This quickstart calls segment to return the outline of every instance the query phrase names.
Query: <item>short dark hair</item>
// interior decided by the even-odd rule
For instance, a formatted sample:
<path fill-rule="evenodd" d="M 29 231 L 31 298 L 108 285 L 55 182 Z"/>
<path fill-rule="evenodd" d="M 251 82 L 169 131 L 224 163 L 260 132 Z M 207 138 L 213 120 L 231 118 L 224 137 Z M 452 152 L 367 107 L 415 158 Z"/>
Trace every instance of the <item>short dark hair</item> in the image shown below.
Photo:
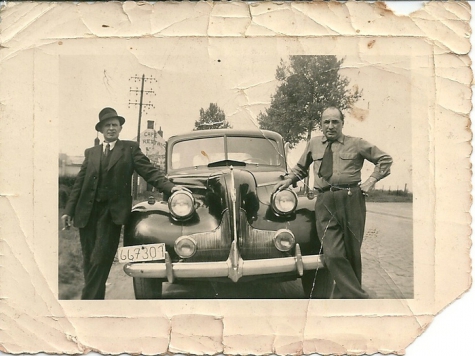
<path fill-rule="evenodd" d="M 340 117 L 343 123 L 344 123 L 344 119 L 345 119 L 344 115 L 341 109 L 337 107 L 333 106 L 329 106 L 325 108 L 322 112 L 322 117 L 323 115 L 323 113 L 327 110 L 331 109 L 338 110 L 339 114 L 340 112 Z"/>

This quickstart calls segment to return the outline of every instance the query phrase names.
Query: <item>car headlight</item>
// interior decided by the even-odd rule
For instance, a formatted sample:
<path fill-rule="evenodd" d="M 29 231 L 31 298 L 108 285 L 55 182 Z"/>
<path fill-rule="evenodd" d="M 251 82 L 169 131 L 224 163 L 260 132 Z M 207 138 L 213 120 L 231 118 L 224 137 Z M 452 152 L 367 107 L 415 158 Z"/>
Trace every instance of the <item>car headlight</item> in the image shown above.
<path fill-rule="evenodd" d="M 297 206 L 297 202 L 298 200 L 296 195 L 293 191 L 289 190 L 281 190 L 283 191 L 278 191 L 273 194 L 271 198 L 271 205 L 274 211 L 278 215 L 286 215 L 294 212 Z"/>
<path fill-rule="evenodd" d="M 192 257 L 195 253 L 197 248 L 196 243 L 196 241 L 192 238 L 188 236 L 180 236 L 175 242 L 174 247 L 175 251 L 179 257 L 183 258 L 187 258 Z"/>
<path fill-rule="evenodd" d="M 286 229 L 281 229 L 276 232 L 276 233 L 274 237 L 274 244 L 276 248 L 280 251 L 285 252 L 290 250 L 294 247 L 295 243 L 295 238 L 293 234 L 290 230 Z"/>
<path fill-rule="evenodd" d="M 181 191 L 177 191 L 172 194 L 168 201 L 169 209 L 173 217 L 179 220 L 184 220 L 192 216 L 195 210 L 194 205 L 195 202 L 192 194 L 186 191 L 182 190 Z"/>

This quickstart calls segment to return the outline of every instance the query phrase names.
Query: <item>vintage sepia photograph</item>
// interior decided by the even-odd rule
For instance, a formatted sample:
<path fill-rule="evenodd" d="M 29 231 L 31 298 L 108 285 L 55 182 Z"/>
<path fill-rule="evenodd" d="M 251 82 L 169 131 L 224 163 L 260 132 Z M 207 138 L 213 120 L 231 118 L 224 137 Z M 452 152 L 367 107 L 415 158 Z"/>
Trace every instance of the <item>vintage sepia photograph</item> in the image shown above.
<path fill-rule="evenodd" d="M 278 51 L 261 51 L 262 43 L 251 39 L 217 40 L 209 47 L 204 40 L 190 39 L 174 40 L 154 38 L 142 40 L 128 49 L 129 55 L 63 54 L 59 55 L 59 87 L 58 297 L 62 299 L 408 299 L 414 297 L 412 187 L 411 86 L 411 56 L 387 55 L 369 59 L 375 65 L 362 65 L 361 56 L 334 54 L 298 54 L 291 45 Z M 147 51 L 139 64 L 134 55 L 135 51 Z"/>
<path fill-rule="evenodd" d="M 409 15 L 401 15 L 380 2 L 125 2 L 98 3 L 6 2 L 0 12 L 0 89 L 2 177 L 1 267 L 1 350 L 12 353 L 186 354 L 263 355 L 406 353 L 406 349 L 421 335 L 470 288 L 471 129 L 469 115 L 471 110 L 470 5 L 464 2 L 429 2 Z"/>

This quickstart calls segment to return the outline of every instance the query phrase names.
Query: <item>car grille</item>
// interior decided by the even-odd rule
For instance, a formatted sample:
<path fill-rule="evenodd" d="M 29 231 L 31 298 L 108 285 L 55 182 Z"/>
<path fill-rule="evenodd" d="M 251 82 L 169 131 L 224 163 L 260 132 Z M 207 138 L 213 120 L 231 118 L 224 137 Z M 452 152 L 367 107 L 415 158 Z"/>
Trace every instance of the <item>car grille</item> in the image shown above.
<path fill-rule="evenodd" d="M 262 259 L 269 258 L 276 258 L 290 256 L 288 253 L 284 253 L 276 249 L 273 239 L 275 235 L 276 231 L 262 230 L 252 228 L 245 219 L 246 223 L 245 230 L 240 230 L 246 233 L 241 234 L 239 248 L 241 255 L 244 260 Z"/>
<path fill-rule="evenodd" d="M 190 234 L 189 236 L 194 238 L 197 244 L 197 250 L 195 254 L 184 262 L 226 261 L 229 256 L 232 240 L 232 229 L 229 222 L 229 212 L 226 212 L 223 216 L 221 225 L 216 230 L 209 232 Z M 279 251 L 275 248 L 273 240 L 276 231 L 254 229 L 248 224 L 246 216 L 242 213 L 240 217 L 241 222 L 241 226 L 239 230 L 239 249 L 241 256 L 244 260 L 249 260 L 286 257 L 292 254 Z"/>
<path fill-rule="evenodd" d="M 197 244 L 197 250 L 194 255 L 186 260 L 186 262 L 196 262 L 219 261 L 223 261 L 227 260 L 231 246 L 232 240 L 232 236 L 231 229 L 229 225 L 229 214 L 226 212 L 223 216 L 221 225 L 215 230 L 210 232 L 199 233 L 188 235 L 193 238 L 194 238 Z"/>

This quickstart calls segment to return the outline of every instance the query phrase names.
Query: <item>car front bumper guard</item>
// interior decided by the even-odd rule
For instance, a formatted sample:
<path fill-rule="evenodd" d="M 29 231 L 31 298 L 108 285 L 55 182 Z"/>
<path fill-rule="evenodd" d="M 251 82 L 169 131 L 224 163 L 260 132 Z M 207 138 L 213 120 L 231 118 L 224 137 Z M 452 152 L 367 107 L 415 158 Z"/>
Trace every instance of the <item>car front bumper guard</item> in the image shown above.
<path fill-rule="evenodd" d="M 176 278 L 192 279 L 193 278 L 208 278 L 227 277 L 236 283 L 242 276 L 248 276 L 296 272 L 299 276 L 303 275 L 304 270 L 316 270 L 324 267 L 323 255 L 314 255 L 302 256 L 299 244 L 296 244 L 295 253 L 294 257 L 252 260 L 243 260 L 239 253 L 235 241 L 233 241 L 228 259 L 221 262 L 192 262 L 172 263 L 168 253 L 165 254 L 165 263 L 129 263 L 124 266 L 124 270 L 126 274 L 132 277 L 145 278 L 159 278 L 166 279 L 172 284 Z"/>

